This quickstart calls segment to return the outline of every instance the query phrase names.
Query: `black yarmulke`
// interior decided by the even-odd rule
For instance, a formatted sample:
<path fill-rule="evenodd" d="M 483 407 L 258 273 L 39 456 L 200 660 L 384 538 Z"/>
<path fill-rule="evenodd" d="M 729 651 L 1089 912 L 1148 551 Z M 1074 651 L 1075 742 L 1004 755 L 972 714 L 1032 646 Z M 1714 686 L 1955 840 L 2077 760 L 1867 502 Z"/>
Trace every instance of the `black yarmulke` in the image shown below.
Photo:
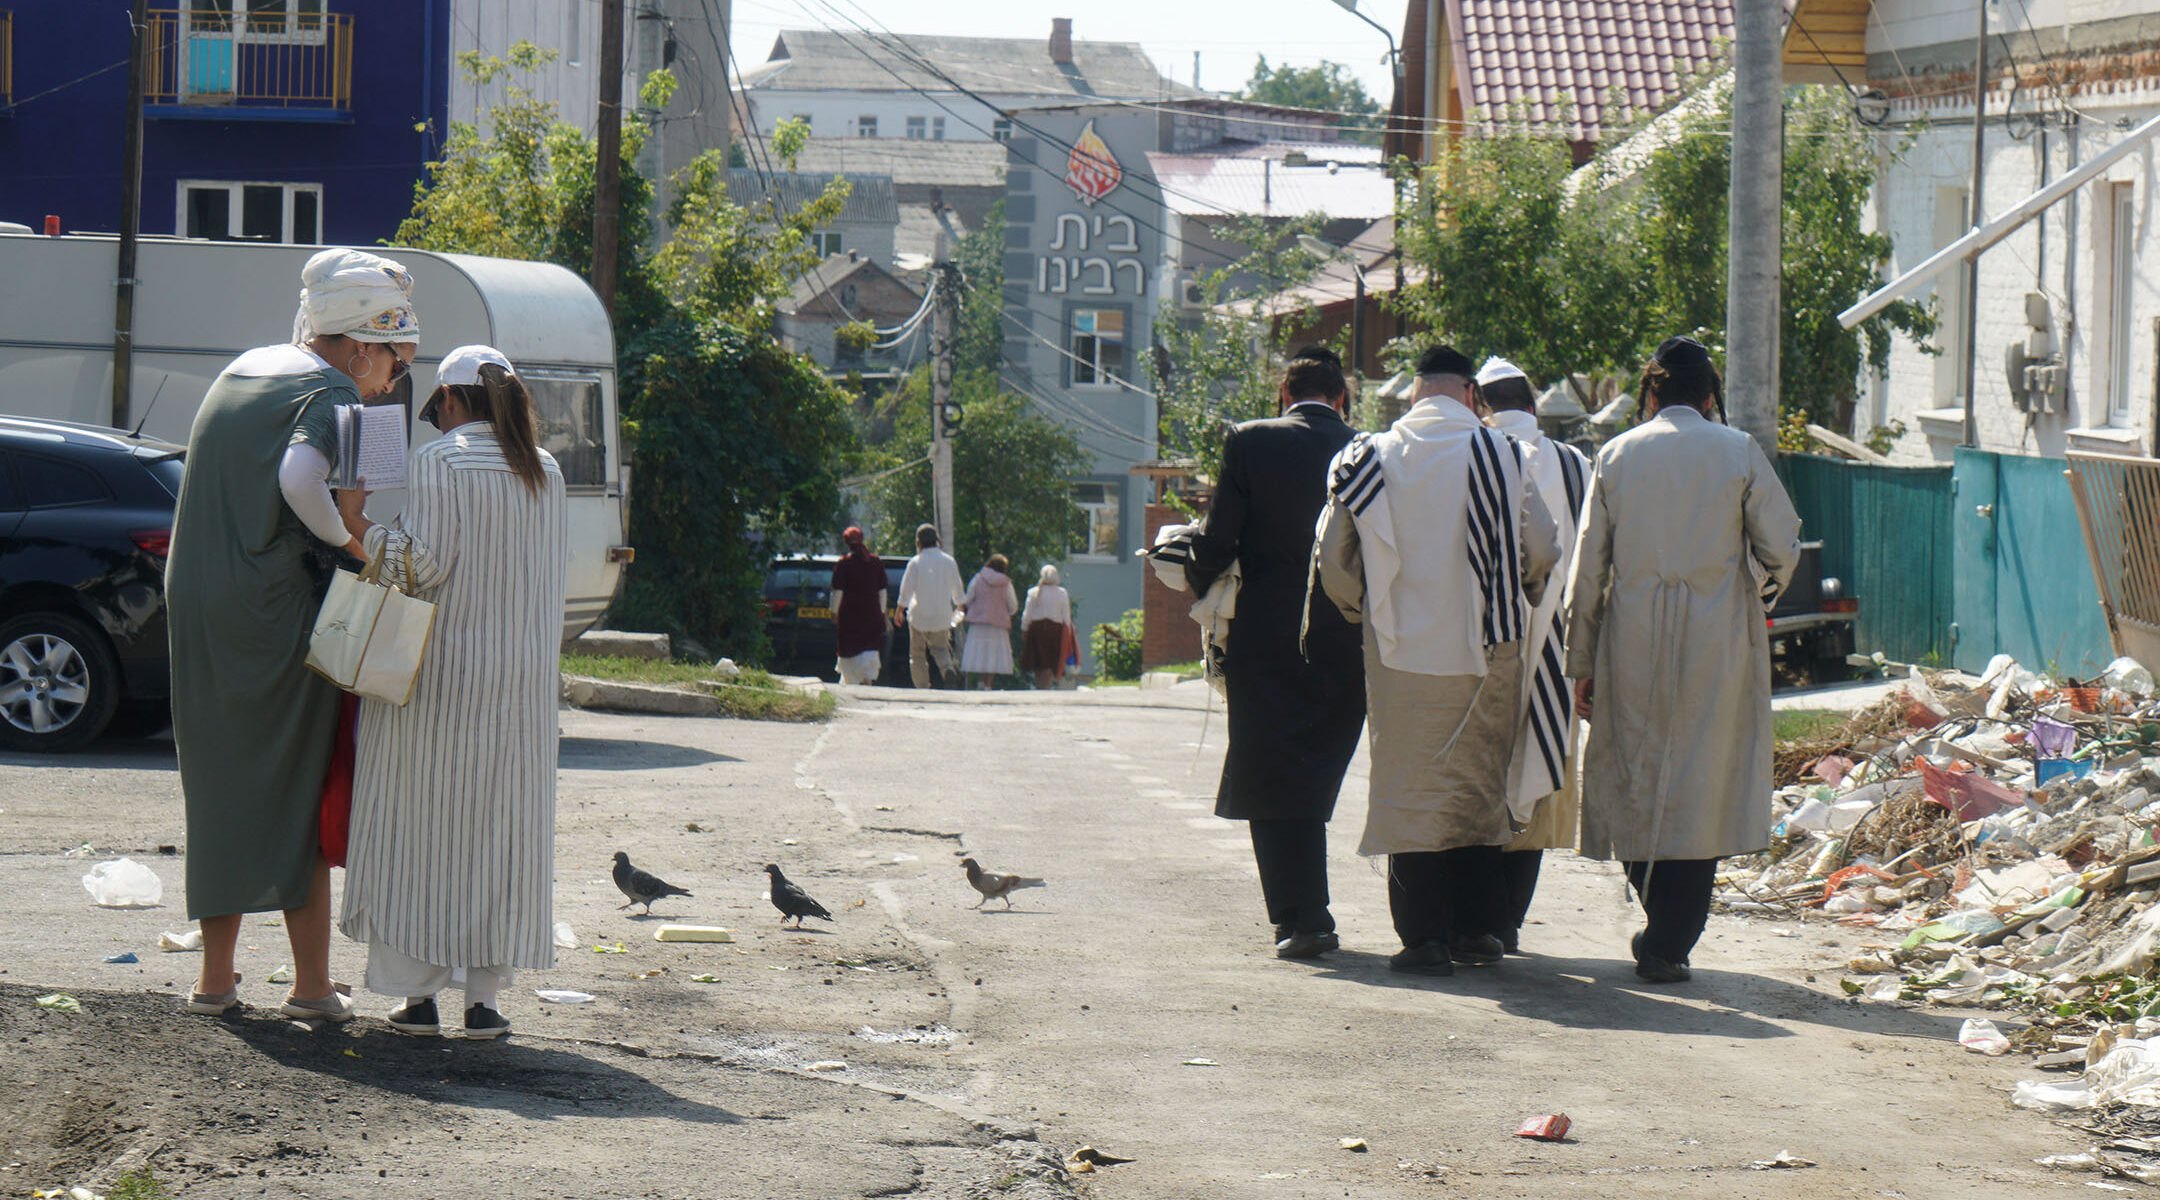
<path fill-rule="evenodd" d="M 1419 377 L 1446 375 L 1454 375 L 1467 379 L 1474 378 L 1476 369 L 1471 359 L 1460 351 L 1449 345 L 1441 344 L 1429 348 L 1421 354 L 1416 365 L 1416 373 Z"/>

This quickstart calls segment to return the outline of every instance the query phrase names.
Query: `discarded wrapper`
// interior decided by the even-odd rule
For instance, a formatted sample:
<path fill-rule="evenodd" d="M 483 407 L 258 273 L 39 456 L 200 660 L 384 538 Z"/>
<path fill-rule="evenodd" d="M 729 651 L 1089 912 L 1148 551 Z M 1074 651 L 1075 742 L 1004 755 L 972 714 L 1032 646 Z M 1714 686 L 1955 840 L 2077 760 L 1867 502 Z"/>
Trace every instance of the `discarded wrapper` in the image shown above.
<path fill-rule="evenodd" d="M 1363 1138 L 1357 1137 L 1343 1137 L 1338 1140 L 1340 1148 L 1350 1151 L 1360 1153 L 1368 1152 L 1369 1146 Z"/>
<path fill-rule="evenodd" d="M 654 931 L 654 940 L 664 942 L 729 943 L 734 941 L 732 930 L 722 927 L 669 924 L 660 927 Z"/>
<path fill-rule="evenodd" d="M 1749 1163 L 1749 1168 L 1755 1170 L 1790 1169 L 1812 1168 L 1818 1165 L 1813 1161 L 1793 1156 L 1789 1150 L 1782 1150 L 1774 1158 L 1767 1160 L 1760 1160 Z"/>
<path fill-rule="evenodd" d="M 1073 1173 L 1091 1173 L 1099 1167 L 1105 1167 L 1132 1162 L 1133 1159 L 1111 1155 L 1100 1151 L 1090 1145 L 1083 1145 L 1066 1158 L 1065 1163 L 1067 1170 Z"/>
<path fill-rule="evenodd" d="M 202 950 L 203 940 L 201 931 L 198 929 L 182 932 L 161 931 L 158 941 L 158 946 L 161 951 L 172 952 L 198 951 Z"/>
<path fill-rule="evenodd" d="M 534 994 L 543 1001 L 554 1004 L 579 1004 L 592 1002 L 594 998 L 591 994 L 572 990 L 539 989 Z"/>
<path fill-rule="evenodd" d="M 137 955 L 132 952 L 125 952 L 103 958 L 103 962 L 109 964 L 135 964 L 140 961 Z"/>
<path fill-rule="evenodd" d="M 1571 1126 L 1570 1119 L 1564 1114 L 1551 1114 L 1525 1119 L 1515 1133 L 1515 1137 L 1547 1141 L 1564 1141 Z"/>

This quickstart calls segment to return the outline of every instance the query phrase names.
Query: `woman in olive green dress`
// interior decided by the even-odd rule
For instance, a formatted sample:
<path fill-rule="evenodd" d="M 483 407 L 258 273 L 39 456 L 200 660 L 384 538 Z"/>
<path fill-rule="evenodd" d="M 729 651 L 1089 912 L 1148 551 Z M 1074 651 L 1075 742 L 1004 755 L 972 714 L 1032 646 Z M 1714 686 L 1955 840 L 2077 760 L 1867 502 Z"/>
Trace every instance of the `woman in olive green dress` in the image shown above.
<path fill-rule="evenodd" d="M 282 909 L 295 975 L 281 1011 L 292 1017 L 344 1020 L 354 1011 L 329 976 L 330 911 L 328 867 L 317 848 L 318 805 L 334 737 L 339 692 L 304 665 L 324 586 L 309 569 L 310 553 L 324 543 L 359 558 L 362 549 L 347 533 L 325 482 L 336 451 L 335 405 L 386 393 L 409 368 L 420 331 L 410 303 L 411 278 L 399 264 L 358 250 L 329 250 L 312 257 L 305 268 L 292 343 L 253 349 L 231 363 L 211 386 L 192 426 L 166 578 L 175 735 L 187 818 L 186 892 L 189 916 L 200 922 L 204 940 L 201 972 L 186 1010 L 215 1016 L 239 1004 L 234 954 L 244 914 Z"/>

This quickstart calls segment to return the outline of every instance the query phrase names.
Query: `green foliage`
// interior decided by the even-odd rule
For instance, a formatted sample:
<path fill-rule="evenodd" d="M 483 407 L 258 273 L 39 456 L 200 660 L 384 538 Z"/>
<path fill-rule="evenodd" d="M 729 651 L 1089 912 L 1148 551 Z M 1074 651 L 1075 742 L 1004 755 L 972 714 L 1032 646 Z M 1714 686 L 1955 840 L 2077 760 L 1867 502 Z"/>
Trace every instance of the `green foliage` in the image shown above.
<path fill-rule="evenodd" d="M 1902 439 L 1909 430 L 1902 420 L 1894 419 L 1887 425 L 1872 426 L 1863 443 L 1875 453 L 1887 455 L 1898 440 Z"/>
<path fill-rule="evenodd" d="M 1367 144 L 1378 144 L 1381 106 L 1365 90 L 1361 81 L 1343 65 L 1324 61 L 1313 67 L 1270 66 L 1264 55 L 1258 57 L 1251 79 L 1233 98 L 1255 103 L 1336 112 L 1346 115 L 1340 127 L 1353 131 L 1352 139 Z"/>
<path fill-rule="evenodd" d="M 1280 363 L 1301 328 L 1310 326 L 1310 308 L 1285 305 L 1280 297 L 1310 281 L 1323 262 L 1297 245 L 1297 235 L 1317 233 L 1321 219 L 1315 215 L 1284 221 L 1255 217 L 1230 218 L 1212 232 L 1217 238 L 1246 249 L 1236 261 L 1199 277 L 1207 307 L 1195 321 L 1168 310 L 1158 318 L 1156 335 L 1166 366 L 1157 379 L 1159 452 L 1163 458 L 1195 462 L 1201 474 L 1213 479 L 1219 472 L 1224 432 L 1229 425 L 1276 415 L 1279 407 Z"/>
<path fill-rule="evenodd" d="M 738 326 L 680 316 L 638 336 L 622 350 L 621 394 L 629 398 L 626 416 L 637 428 L 638 466 L 631 491 L 630 530 L 639 551 L 611 620 L 618 626 L 687 635 L 718 651 L 761 662 L 766 652 L 761 584 L 768 557 L 782 546 L 829 536 L 839 510 L 838 471 L 854 445 L 846 395 L 809 359 L 785 351 L 767 335 Z"/>
<path fill-rule="evenodd" d="M 105 1195 L 107 1200 L 172 1200 L 172 1193 L 152 1175 L 148 1168 L 140 1168 L 123 1175 L 117 1179 Z"/>
<path fill-rule="evenodd" d="M 855 450 L 845 395 L 809 361 L 782 350 L 769 335 L 773 304 L 817 258 L 809 233 L 837 215 L 849 191 L 840 180 L 798 211 L 782 211 L 776 197 L 745 206 L 727 197 L 725 161 L 716 153 L 701 155 L 671 178 L 674 198 L 664 215 L 666 239 L 653 251 L 653 185 L 631 166 L 647 131 L 635 114 L 624 118 L 615 324 L 623 433 L 634 469 L 628 531 L 639 551 L 611 617 L 614 624 L 692 637 L 714 651 L 756 663 L 765 653 L 761 576 L 773 550 L 828 535 L 839 510 L 838 483 Z M 430 165 L 396 241 L 426 249 L 552 261 L 591 278 L 596 144 L 512 79 L 548 61 L 552 54 L 520 41 L 504 59 L 465 54 L 460 66 L 474 85 L 503 81 L 507 100 L 490 109 L 488 127 L 454 125 L 442 161 Z M 671 75 L 655 71 L 640 90 L 645 108 L 664 108 L 676 85 Z"/>
<path fill-rule="evenodd" d="M 1114 625 L 1098 625 L 1089 632 L 1091 655 L 1098 665 L 1100 678 L 1110 680 L 1136 680 L 1140 676 L 1144 630 L 1144 612 L 1133 608 L 1126 611 Z"/>
<path fill-rule="evenodd" d="M 952 394 L 965 413 L 962 427 L 953 434 L 954 534 L 950 550 L 968 575 L 994 552 L 1009 556 L 1016 581 L 1026 582 L 1039 565 L 1063 563 L 1078 542 L 1083 514 L 1072 499 L 1072 479 L 1087 470 L 1092 460 L 1071 430 L 1036 413 L 1025 398 L 1000 387 L 995 373 L 981 369 L 955 373 Z M 870 485 L 870 499 L 892 541 L 932 518 L 932 482 L 927 463 L 887 475 Z M 913 373 L 893 397 L 894 436 L 886 443 L 885 467 L 896 467 L 926 454 L 930 443 L 930 373 L 926 367 Z"/>
<path fill-rule="evenodd" d="M 955 331 L 954 358 L 956 371 L 998 371 L 1002 365 L 1004 329 L 1003 295 L 1005 236 L 1004 200 L 1000 199 L 992 206 L 980 228 L 964 237 L 952 255 L 963 280 Z"/>
<path fill-rule="evenodd" d="M 837 706 L 831 692 L 804 693 L 786 685 L 765 671 L 746 667 L 734 679 L 721 679 L 710 662 L 671 662 L 603 656 L 564 654 L 559 664 L 564 673 L 604 679 L 678 688 L 714 696 L 726 717 L 794 722 L 828 720 Z"/>
<path fill-rule="evenodd" d="M 1558 139 L 1518 134 L 1458 140 L 1446 161 L 1422 171 L 1403 218 L 1402 240 L 1410 260 L 1427 268 L 1427 279 L 1407 293 L 1401 305 L 1410 316 L 1475 355 L 1502 353 L 1541 381 L 1569 372 L 1634 374 L 1644 356 L 1667 335 L 1690 332 L 1722 355 L 1728 244 L 1730 85 L 1718 82 L 1719 90 L 1648 153 L 1614 144 L 1582 173 L 1570 198 L 1568 150 Z M 1863 365 L 1883 368 L 1896 333 L 1925 341 L 1936 323 L 1926 306 L 1901 300 L 1850 332 L 1837 325 L 1836 314 L 1879 282 L 1891 248 L 1887 237 L 1862 229 L 1862 212 L 1877 168 L 1874 146 L 1835 89 L 1797 88 L 1786 92 L 1780 405 L 1832 429 L 1849 429 L 1855 386 Z"/>
<path fill-rule="evenodd" d="M 1813 438 L 1806 428 L 1810 422 L 1807 412 L 1796 408 L 1781 408 L 1777 428 L 1777 447 L 1781 453 L 1812 453 L 1816 447 Z"/>

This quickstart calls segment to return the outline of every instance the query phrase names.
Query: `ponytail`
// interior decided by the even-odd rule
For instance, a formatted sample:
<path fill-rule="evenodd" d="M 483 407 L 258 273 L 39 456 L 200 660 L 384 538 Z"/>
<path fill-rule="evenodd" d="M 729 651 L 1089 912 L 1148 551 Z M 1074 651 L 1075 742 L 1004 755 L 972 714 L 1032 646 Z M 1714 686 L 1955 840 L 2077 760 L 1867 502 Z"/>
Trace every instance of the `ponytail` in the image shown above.
<path fill-rule="evenodd" d="M 480 385 L 457 385 L 460 400 L 477 419 L 490 422 L 494 427 L 499 445 L 512 472 L 536 495 L 545 488 L 545 472 L 538 453 L 535 411 L 529 392 L 514 374 L 493 363 L 484 363 L 479 367 Z"/>

